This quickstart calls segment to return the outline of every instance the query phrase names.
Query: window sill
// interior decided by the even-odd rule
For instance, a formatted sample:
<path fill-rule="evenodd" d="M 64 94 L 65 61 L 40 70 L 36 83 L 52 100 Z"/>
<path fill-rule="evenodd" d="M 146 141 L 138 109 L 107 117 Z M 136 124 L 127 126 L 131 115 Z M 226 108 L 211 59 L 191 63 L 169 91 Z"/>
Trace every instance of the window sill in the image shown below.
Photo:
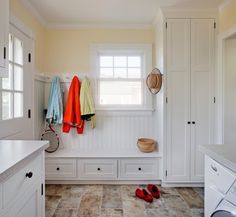
<path fill-rule="evenodd" d="M 156 109 L 125 109 L 107 108 L 96 108 L 96 115 L 101 116 L 151 116 L 155 110 Z"/>

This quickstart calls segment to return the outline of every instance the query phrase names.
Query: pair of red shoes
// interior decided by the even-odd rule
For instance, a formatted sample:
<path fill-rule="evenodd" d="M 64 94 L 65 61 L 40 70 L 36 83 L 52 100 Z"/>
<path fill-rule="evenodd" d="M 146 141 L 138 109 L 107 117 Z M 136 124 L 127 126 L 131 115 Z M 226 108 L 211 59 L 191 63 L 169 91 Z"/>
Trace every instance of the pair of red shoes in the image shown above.
<path fill-rule="evenodd" d="M 153 202 L 153 198 L 157 198 L 156 199 L 160 198 L 160 192 L 157 186 L 155 185 L 153 185 L 149 184 L 147 188 L 150 193 L 148 193 L 146 189 L 136 189 L 135 193 L 137 197 L 146 201 L 147 202 L 151 202 L 149 203 Z"/>

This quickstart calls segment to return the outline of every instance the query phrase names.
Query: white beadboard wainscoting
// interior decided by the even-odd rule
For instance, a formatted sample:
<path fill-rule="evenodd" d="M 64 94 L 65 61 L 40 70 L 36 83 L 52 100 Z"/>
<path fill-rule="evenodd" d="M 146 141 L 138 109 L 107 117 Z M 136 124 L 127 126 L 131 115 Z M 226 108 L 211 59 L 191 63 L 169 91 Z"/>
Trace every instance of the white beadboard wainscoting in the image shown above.
<path fill-rule="evenodd" d="M 62 132 L 61 126 L 56 126 L 55 129 L 59 136 L 61 141 L 60 148 L 69 148 L 88 153 L 90 152 L 115 150 L 119 151 L 130 150 L 137 150 L 136 144 L 138 138 L 143 137 L 152 138 L 158 141 L 158 133 L 156 129 L 156 111 L 150 111 L 146 112 L 142 111 L 128 111 L 130 112 L 123 111 L 115 114 L 104 111 L 98 111 L 96 114 L 96 128 L 91 130 L 90 122 L 86 122 L 85 125 L 84 134 L 77 134 L 76 130 L 72 128 L 68 134 Z M 37 102 L 35 104 L 35 112 L 36 116 L 35 121 L 35 127 L 36 131 L 40 131 L 40 133 L 35 132 L 36 138 L 39 138 L 42 131 L 43 122 L 42 121 L 44 108 L 47 108 L 47 103 L 51 83 L 37 77 L 35 80 L 35 98 Z M 68 89 L 71 84 L 62 82 L 62 88 L 64 92 L 64 104 L 65 106 Z M 162 148 L 158 147 L 160 153 L 162 153 Z"/>

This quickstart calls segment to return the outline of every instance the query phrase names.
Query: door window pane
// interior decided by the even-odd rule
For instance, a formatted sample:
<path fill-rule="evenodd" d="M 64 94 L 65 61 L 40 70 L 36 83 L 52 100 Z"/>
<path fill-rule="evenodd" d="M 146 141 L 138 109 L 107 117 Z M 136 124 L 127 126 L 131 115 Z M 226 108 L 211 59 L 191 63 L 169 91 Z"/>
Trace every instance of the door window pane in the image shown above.
<path fill-rule="evenodd" d="M 4 120 L 11 119 L 13 116 L 13 100 L 12 93 L 8 92 L 2 92 L 2 120 Z"/>
<path fill-rule="evenodd" d="M 15 64 L 14 69 L 14 90 L 21 91 L 23 91 L 23 68 L 19 66 L 16 66 Z"/>
<path fill-rule="evenodd" d="M 13 68 L 12 64 L 9 64 L 9 70 L 8 77 L 6 78 L 2 78 L 2 89 L 8 90 L 12 90 L 13 88 L 13 76 L 12 78 L 13 74 Z"/>
<path fill-rule="evenodd" d="M 23 94 L 21 93 L 14 93 L 14 117 L 16 118 L 23 117 Z"/>
<path fill-rule="evenodd" d="M 12 61 L 13 61 L 13 38 L 11 34 L 9 36 L 9 53 L 8 51 L 9 55 L 9 60 Z"/>
<path fill-rule="evenodd" d="M 19 39 L 15 37 L 14 40 L 14 62 L 18 64 L 23 65 L 23 44 Z"/>

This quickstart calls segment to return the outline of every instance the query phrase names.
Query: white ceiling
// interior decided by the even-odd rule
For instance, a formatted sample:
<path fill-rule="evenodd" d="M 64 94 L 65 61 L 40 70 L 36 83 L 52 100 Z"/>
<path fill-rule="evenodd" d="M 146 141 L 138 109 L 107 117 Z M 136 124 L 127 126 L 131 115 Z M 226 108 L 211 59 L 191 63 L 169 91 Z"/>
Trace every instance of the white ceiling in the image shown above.
<path fill-rule="evenodd" d="M 220 6 L 218 5 L 224 1 L 222 0 L 22 0 L 31 10 L 46 23 L 49 25 L 76 25 L 99 24 L 140 24 L 147 25 L 152 23 L 155 18 L 157 11 L 159 7 L 193 7 L 214 8 Z"/>

